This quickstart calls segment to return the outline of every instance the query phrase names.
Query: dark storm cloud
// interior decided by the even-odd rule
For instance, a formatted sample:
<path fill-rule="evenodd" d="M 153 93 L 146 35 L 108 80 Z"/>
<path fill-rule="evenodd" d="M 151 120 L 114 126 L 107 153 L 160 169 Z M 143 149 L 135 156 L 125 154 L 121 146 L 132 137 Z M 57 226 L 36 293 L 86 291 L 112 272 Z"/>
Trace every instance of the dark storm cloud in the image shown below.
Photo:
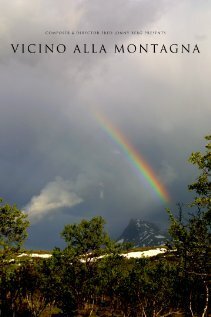
<path fill-rule="evenodd" d="M 27 206 L 33 223 L 39 208 L 39 222 L 32 225 L 30 245 L 42 245 L 42 238 L 47 231 L 50 237 L 46 245 L 52 247 L 54 243 L 54 233 L 58 233 L 65 223 L 100 214 L 106 218 L 111 232 L 118 234 L 131 217 L 139 217 L 165 220 L 165 204 L 155 195 L 148 185 L 131 167 L 118 145 L 111 141 L 96 121 L 94 114 L 95 109 L 106 115 L 109 120 L 124 133 L 134 146 L 154 169 L 159 178 L 170 191 L 173 206 L 178 200 L 189 201 L 186 191 L 186 185 L 195 177 L 194 170 L 186 162 L 190 152 L 200 148 L 203 136 L 209 133 L 210 104 L 209 99 L 209 85 L 210 71 L 208 67 L 210 46 L 206 38 L 206 26 L 208 22 L 203 7 L 197 16 L 198 24 L 192 23 L 193 33 L 205 35 L 200 56 L 117 56 L 112 55 L 98 56 L 75 56 L 66 54 L 61 56 L 27 55 L 13 54 L 9 46 L 10 42 L 49 41 L 77 42 L 81 43 L 85 41 L 99 43 L 104 42 L 109 47 L 114 41 L 137 42 L 140 38 L 122 37 L 84 37 L 70 38 L 62 36 L 45 36 L 45 30 L 86 29 L 113 30 L 140 29 L 168 28 L 166 38 L 151 38 L 168 42 L 182 34 L 178 30 L 178 13 L 182 22 L 185 26 L 187 12 L 195 14 L 195 10 L 190 1 L 179 1 L 175 2 L 163 1 L 77 1 L 77 4 L 69 1 L 38 1 L 31 3 L 24 0 L 18 0 L 11 3 L 1 4 L 0 35 L 2 46 L 0 57 L 1 66 L 0 123 L 0 186 L 1 196 L 23 208 Z M 182 35 L 188 38 L 187 32 Z M 152 40 L 144 37 L 144 41 Z M 210 12 L 210 6 L 205 10 Z"/>

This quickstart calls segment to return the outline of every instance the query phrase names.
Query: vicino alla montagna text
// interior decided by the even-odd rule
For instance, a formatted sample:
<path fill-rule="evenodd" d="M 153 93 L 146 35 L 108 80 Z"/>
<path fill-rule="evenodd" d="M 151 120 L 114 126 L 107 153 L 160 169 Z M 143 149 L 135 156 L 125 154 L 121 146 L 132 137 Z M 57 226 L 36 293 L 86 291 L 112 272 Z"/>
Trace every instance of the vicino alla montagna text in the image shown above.
<path fill-rule="evenodd" d="M 90 43 L 92 44 L 85 43 L 81 44 L 69 45 L 62 43 L 57 44 L 53 43 L 44 44 L 38 43 L 28 43 L 30 44 L 22 43 L 12 43 L 11 46 L 12 52 L 18 54 L 54 54 L 52 53 L 60 54 L 64 54 L 69 52 L 75 54 L 105 54 L 109 53 L 122 54 L 128 54 L 141 53 L 145 54 L 149 53 L 156 54 L 168 54 L 166 53 L 175 54 L 179 54 L 177 53 L 186 54 L 188 53 L 195 54 L 201 53 L 198 44 L 191 44 L 189 43 L 185 44 L 180 43 L 164 44 L 154 43 L 136 44 L 132 43 L 126 44 L 115 44 L 108 47 L 103 44 Z"/>

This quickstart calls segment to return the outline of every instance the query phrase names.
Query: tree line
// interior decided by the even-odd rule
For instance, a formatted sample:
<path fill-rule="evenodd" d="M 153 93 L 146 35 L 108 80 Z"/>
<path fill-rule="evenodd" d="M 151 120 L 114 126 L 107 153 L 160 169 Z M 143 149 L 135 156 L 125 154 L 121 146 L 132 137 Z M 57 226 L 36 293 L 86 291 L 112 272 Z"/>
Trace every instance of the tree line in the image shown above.
<path fill-rule="evenodd" d="M 211 184 L 210 180 L 211 172 L 211 136 L 206 136 L 207 143 L 205 153 L 197 152 L 192 154 L 189 161 L 198 167 L 199 175 L 195 182 L 188 187 L 195 192 L 196 196 L 192 204 L 185 210 L 183 204 L 178 204 L 179 210 L 178 216 L 174 216 L 172 212 L 168 210 L 170 222 L 169 231 L 171 236 L 166 253 L 155 257 L 134 259 L 127 259 L 121 255 L 131 246 L 124 244 L 118 244 L 110 238 L 104 228 L 105 222 L 102 217 L 95 217 L 90 220 L 83 220 L 78 224 L 69 224 L 65 226 L 61 234 L 66 244 L 63 249 L 54 248 L 51 257 L 47 259 L 24 257 L 18 257 L 23 251 L 22 247 L 27 235 L 27 230 L 29 223 L 27 216 L 16 207 L 0 202 L 0 316 L 6 317 L 25 316 L 100 316 L 149 317 L 182 316 L 203 317 L 208 316 L 209 293 L 210 283 L 210 230 L 211 208 Z"/>

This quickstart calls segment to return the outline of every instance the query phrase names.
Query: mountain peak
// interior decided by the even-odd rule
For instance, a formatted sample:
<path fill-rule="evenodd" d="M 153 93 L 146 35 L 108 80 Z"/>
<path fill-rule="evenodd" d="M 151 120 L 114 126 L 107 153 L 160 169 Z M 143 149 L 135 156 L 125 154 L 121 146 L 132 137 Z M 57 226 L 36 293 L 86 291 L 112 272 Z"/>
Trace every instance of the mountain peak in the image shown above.
<path fill-rule="evenodd" d="M 123 242 L 131 242 L 133 243 L 135 247 L 156 246 L 162 245 L 165 243 L 166 237 L 155 224 L 152 223 L 139 218 L 135 219 L 130 220 L 128 225 L 123 232 L 119 238 L 118 241 Z"/>

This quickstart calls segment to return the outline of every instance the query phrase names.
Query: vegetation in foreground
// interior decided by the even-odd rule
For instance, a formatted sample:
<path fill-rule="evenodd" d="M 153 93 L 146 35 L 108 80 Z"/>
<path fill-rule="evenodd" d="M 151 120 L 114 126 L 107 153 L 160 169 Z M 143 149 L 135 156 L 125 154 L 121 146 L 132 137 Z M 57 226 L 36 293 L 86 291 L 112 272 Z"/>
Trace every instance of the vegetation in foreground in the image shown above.
<path fill-rule="evenodd" d="M 67 244 L 63 250 L 55 247 L 52 258 L 46 259 L 16 258 L 22 251 L 21 247 L 27 235 L 26 231 L 29 224 L 27 217 L 15 206 L 1 203 L 0 212 L 0 316 L 6 317 L 15 316 L 126 316 L 137 317 L 192 316 L 203 317 L 208 316 L 210 251 L 211 185 L 210 179 L 211 161 L 211 144 L 209 141 L 204 154 L 198 152 L 191 155 L 190 161 L 198 167 L 200 174 L 195 183 L 188 188 L 195 191 L 196 197 L 189 210 L 194 210 L 186 220 L 187 215 L 180 206 L 178 219 L 169 210 L 170 223 L 171 247 L 177 251 L 151 258 L 127 259 L 121 256 L 122 246 L 115 243 L 104 230 L 104 220 L 100 217 L 95 217 L 89 221 L 84 220 L 79 224 L 66 225 L 61 235 Z M 109 256 L 99 257 L 105 253 Z M 210 135 L 207 140 L 211 140 Z"/>

